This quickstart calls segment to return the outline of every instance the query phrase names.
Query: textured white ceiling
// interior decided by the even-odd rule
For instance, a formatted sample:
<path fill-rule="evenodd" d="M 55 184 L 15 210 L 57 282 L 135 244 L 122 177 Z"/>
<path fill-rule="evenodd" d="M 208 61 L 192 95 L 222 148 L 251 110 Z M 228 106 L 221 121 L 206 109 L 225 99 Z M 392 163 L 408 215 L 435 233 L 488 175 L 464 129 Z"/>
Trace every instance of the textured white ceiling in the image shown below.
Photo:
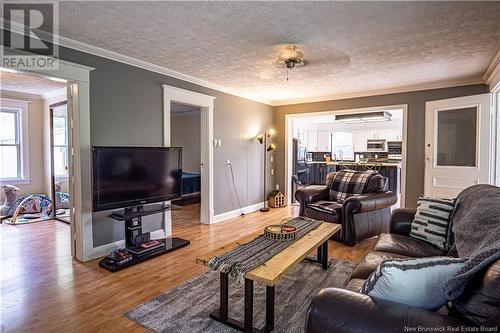
<path fill-rule="evenodd" d="M 448 81 L 461 82 L 479 81 L 500 47 L 500 2 L 171 2 L 88 2 L 70 1 L 60 3 L 60 34 L 66 37 L 143 60 L 230 88 L 244 94 L 279 103 L 292 100 L 318 98 L 325 96 L 353 94 Z M 274 66 L 278 52 L 285 46 L 296 43 L 304 53 L 307 65 L 290 73 L 290 80 L 285 82 L 285 71 Z"/>
<path fill-rule="evenodd" d="M 0 90 L 41 96 L 49 94 L 66 87 L 66 83 L 51 80 L 47 78 L 36 75 L 24 73 L 15 73 L 0 71 Z"/>

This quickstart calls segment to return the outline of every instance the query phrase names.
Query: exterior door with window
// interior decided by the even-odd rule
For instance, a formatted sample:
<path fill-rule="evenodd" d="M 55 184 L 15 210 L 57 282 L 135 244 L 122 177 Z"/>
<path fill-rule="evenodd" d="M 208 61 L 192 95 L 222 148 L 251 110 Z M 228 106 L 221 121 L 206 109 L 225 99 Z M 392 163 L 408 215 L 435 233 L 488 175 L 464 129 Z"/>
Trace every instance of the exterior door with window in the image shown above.
<path fill-rule="evenodd" d="M 425 164 L 425 181 L 424 192 L 426 196 L 447 197 L 454 197 L 462 190 L 471 185 L 490 182 L 491 172 L 490 168 L 492 143 L 491 132 L 491 94 L 482 94 L 457 98 L 426 102 L 426 111 L 425 142 L 426 149 Z"/>

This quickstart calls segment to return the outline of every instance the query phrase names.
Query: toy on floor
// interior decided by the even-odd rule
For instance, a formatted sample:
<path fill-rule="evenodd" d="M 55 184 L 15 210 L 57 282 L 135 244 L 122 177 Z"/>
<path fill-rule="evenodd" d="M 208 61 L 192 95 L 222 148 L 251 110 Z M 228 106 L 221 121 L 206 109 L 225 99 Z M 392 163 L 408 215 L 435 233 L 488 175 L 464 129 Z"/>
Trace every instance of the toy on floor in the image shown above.
<path fill-rule="evenodd" d="M 68 193 L 62 192 L 61 191 L 62 186 L 63 182 L 62 181 L 58 181 L 55 185 L 55 199 L 54 197 L 55 204 L 55 208 L 59 210 L 59 209 L 63 209 L 65 210 L 69 209 L 69 202 L 70 196 Z"/>
<path fill-rule="evenodd" d="M 20 203 L 17 206 L 11 217 L 4 220 L 5 223 L 13 225 L 16 224 L 23 224 L 43 221 L 51 219 L 52 203 L 50 199 L 42 195 L 35 194 L 24 197 Z"/>
<path fill-rule="evenodd" d="M 13 185 L 5 184 L 6 185 L 2 185 L 2 190 L 4 194 L 5 200 L 2 206 L 0 206 L 0 215 L 3 216 L 11 216 L 14 209 L 15 209 L 14 205 L 19 196 L 18 194 L 20 190 L 19 188 Z"/>

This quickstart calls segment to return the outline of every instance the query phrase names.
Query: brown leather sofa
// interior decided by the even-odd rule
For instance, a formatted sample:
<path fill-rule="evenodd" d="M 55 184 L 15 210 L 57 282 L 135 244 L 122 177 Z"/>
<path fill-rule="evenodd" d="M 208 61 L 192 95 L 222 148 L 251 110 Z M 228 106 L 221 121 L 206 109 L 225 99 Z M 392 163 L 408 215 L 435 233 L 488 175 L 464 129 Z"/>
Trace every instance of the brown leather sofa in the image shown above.
<path fill-rule="evenodd" d="M 297 190 L 295 197 L 300 203 L 300 208 L 299 215 L 332 223 L 337 223 L 342 225 L 342 230 L 331 238 L 342 242 L 353 247 L 358 241 L 375 236 L 387 231 L 390 214 L 390 207 L 397 202 L 397 196 L 392 192 L 386 190 L 386 178 L 380 175 L 376 175 L 372 177 L 366 187 L 365 193 L 351 197 L 341 203 L 329 200 L 329 191 L 335 172 L 327 174 L 327 185 L 313 185 Z"/>
<path fill-rule="evenodd" d="M 445 255 L 454 256 L 453 250 L 447 253 L 423 241 L 409 237 L 410 227 L 415 211 L 410 209 L 398 209 L 393 212 L 390 222 L 390 233 L 380 235 L 379 239 L 373 251 L 367 255 L 354 271 L 346 289 L 330 288 L 321 290 L 313 299 L 309 308 L 306 321 L 306 333 L 320 333 L 333 332 L 337 333 L 358 332 L 384 333 L 391 332 L 411 332 L 413 328 L 416 333 L 421 328 L 435 328 L 427 332 L 452 332 L 455 327 L 457 332 L 480 332 L 481 327 L 496 327 L 496 333 L 500 322 L 500 259 L 494 263 L 473 281 L 467 285 L 465 293 L 455 300 L 449 309 L 444 307 L 436 313 L 389 301 L 376 300 L 366 295 L 359 293 L 362 284 L 385 258 L 414 258 Z M 465 330 L 470 327 L 477 328 L 477 330 Z"/>

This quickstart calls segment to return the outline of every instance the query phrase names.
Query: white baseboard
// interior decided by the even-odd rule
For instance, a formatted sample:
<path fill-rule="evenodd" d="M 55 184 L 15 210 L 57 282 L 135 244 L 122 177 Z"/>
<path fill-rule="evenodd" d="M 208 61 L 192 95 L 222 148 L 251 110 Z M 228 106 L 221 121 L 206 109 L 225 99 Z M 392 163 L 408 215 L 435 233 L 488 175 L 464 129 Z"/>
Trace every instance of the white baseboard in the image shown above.
<path fill-rule="evenodd" d="M 251 213 L 256 211 L 263 207 L 264 202 L 261 202 L 256 204 L 248 206 L 242 208 L 242 210 L 238 209 L 216 215 L 213 218 L 213 223 L 217 223 L 233 218 L 237 217 L 241 215 L 241 210 L 245 214 Z"/>
<path fill-rule="evenodd" d="M 119 241 L 118 241 L 106 244 L 96 247 L 93 248 L 91 256 L 89 259 L 90 260 L 97 258 L 102 257 L 117 249 L 125 247 L 125 240 L 121 240 Z M 151 238 L 153 239 L 160 238 L 164 238 L 165 234 L 163 229 L 162 229 L 151 232 Z"/>

